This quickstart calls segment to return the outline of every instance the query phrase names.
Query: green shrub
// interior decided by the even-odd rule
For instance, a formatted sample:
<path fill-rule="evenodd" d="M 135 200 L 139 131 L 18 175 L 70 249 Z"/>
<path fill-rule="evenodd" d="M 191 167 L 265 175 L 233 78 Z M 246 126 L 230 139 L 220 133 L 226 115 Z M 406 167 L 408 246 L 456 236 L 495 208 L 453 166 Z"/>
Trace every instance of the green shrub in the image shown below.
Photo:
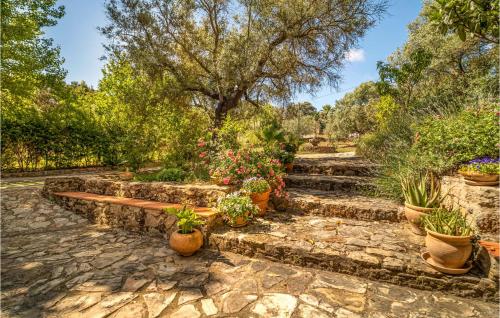
<path fill-rule="evenodd" d="M 136 181 L 147 181 L 145 182 L 161 181 L 165 182 L 170 181 L 174 181 L 179 182 L 184 181 L 187 176 L 186 172 L 178 168 L 164 168 L 158 172 L 151 174 L 145 174 L 137 175 L 135 178 Z"/>
<path fill-rule="evenodd" d="M 452 116 L 443 118 L 435 116 L 428 118 L 420 125 L 415 129 L 418 133 L 418 141 L 412 146 L 412 152 L 421 159 L 421 163 L 436 172 L 442 173 L 457 167 L 461 163 L 480 157 L 498 157 L 498 147 L 497 147 L 499 132 L 498 118 L 492 106 L 483 109 L 473 110 L 466 110 Z"/>

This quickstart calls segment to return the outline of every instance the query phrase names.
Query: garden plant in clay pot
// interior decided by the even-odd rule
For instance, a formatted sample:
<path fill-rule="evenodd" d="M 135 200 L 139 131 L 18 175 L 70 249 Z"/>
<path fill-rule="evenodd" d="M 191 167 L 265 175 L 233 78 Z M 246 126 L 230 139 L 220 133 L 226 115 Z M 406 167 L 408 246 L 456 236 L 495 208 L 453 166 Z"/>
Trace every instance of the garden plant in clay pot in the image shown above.
<path fill-rule="evenodd" d="M 243 184 L 241 190 L 245 193 L 249 195 L 253 203 L 259 207 L 259 215 L 261 216 L 265 215 L 268 205 L 269 198 L 271 191 L 271 187 L 265 179 L 256 177 L 252 177 L 247 179 L 243 181 Z"/>
<path fill-rule="evenodd" d="M 169 208 L 165 209 L 165 212 L 175 215 L 178 220 L 177 225 L 179 229 L 170 235 L 169 244 L 171 248 L 183 256 L 190 256 L 200 249 L 203 244 L 203 235 L 200 230 L 194 227 L 203 225 L 204 221 L 200 220 L 195 212 L 191 209 L 185 206 L 179 209 L 175 208 Z"/>
<path fill-rule="evenodd" d="M 457 209 L 452 209 L 439 208 L 422 217 L 422 221 L 427 233 L 425 240 L 427 251 L 421 255 L 427 263 L 439 271 L 450 274 L 462 274 L 468 271 L 471 267 L 471 265 L 464 266 L 471 255 L 472 251 L 472 241 L 474 234 L 472 227 L 463 214 Z"/>
<path fill-rule="evenodd" d="M 475 159 L 460 167 L 459 172 L 464 178 L 466 184 L 476 186 L 495 186 L 499 184 L 500 163 L 499 158 L 494 159 L 486 157 L 484 158 Z"/>
<path fill-rule="evenodd" d="M 254 205 L 250 197 L 246 196 L 239 192 L 234 192 L 224 197 L 219 199 L 218 205 L 218 209 L 221 213 L 225 221 L 232 227 L 242 227 L 247 225 L 248 221 L 252 219 L 260 211 L 258 207 Z"/>
<path fill-rule="evenodd" d="M 429 173 L 421 173 L 415 176 L 408 176 L 402 177 L 401 182 L 402 189 L 405 200 L 405 215 L 411 226 L 412 232 L 418 235 L 425 235 L 425 233 L 421 226 L 421 217 L 426 214 L 431 212 L 433 209 L 438 208 L 445 196 L 441 196 L 441 185 L 438 179 L 433 174 L 428 172 Z"/>

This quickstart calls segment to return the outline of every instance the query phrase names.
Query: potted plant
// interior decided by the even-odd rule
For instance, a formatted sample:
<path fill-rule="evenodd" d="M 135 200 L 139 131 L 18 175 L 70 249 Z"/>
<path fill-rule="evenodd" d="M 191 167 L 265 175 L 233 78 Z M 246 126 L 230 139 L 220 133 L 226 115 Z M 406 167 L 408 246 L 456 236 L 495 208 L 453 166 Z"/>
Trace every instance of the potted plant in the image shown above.
<path fill-rule="evenodd" d="M 498 185 L 499 183 L 500 163 L 498 158 L 496 159 L 486 157 L 484 158 L 475 159 L 460 167 L 459 172 L 464 177 L 466 184 L 470 185 L 479 186 L 491 186 Z"/>
<path fill-rule="evenodd" d="M 178 219 L 177 225 L 179 229 L 170 235 L 169 243 L 171 248 L 183 256 L 190 256 L 203 246 L 203 236 L 200 230 L 199 230 L 194 227 L 203 225 L 204 221 L 198 219 L 198 215 L 191 209 L 185 206 L 179 209 L 175 208 L 169 208 L 165 209 L 166 212 L 175 215 Z"/>
<path fill-rule="evenodd" d="M 427 213 L 431 212 L 433 209 L 438 208 L 443 199 L 441 196 L 441 183 L 430 173 L 421 173 L 416 176 L 408 176 L 402 177 L 401 181 L 402 191 L 405 198 L 405 215 L 411 226 L 412 232 L 418 235 L 424 235 L 425 233 L 421 227 L 421 217 Z"/>
<path fill-rule="evenodd" d="M 289 173 L 293 172 L 293 162 L 295 158 L 295 155 L 298 149 L 298 142 L 293 140 L 289 137 L 290 141 L 286 142 L 281 145 L 282 151 L 280 155 L 280 159 L 283 164 L 284 164 L 286 172 Z"/>
<path fill-rule="evenodd" d="M 253 203 L 258 206 L 260 211 L 259 215 L 263 216 L 267 209 L 269 198 L 271 191 L 271 187 L 268 182 L 262 178 L 253 177 L 247 179 L 243 181 L 242 190 L 245 193 L 249 195 Z"/>
<path fill-rule="evenodd" d="M 422 221 L 427 233 L 425 243 L 430 259 L 426 259 L 425 255 L 423 255 L 427 262 L 437 269 L 446 273 L 463 273 L 461 270 L 471 254 L 472 250 L 472 242 L 473 230 L 471 226 L 467 221 L 466 217 L 457 209 L 448 210 L 443 208 L 439 208 L 422 217 Z M 471 269 L 469 265 L 465 270 Z"/>
<path fill-rule="evenodd" d="M 218 209 L 222 214 L 225 221 L 232 227 L 240 227 L 245 226 L 252 217 L 259 212 L 259 208 L 253 204 L 251 198 L 238 192 L 234 192 L 224 197 L 219 199 L 218 205 Z"/>

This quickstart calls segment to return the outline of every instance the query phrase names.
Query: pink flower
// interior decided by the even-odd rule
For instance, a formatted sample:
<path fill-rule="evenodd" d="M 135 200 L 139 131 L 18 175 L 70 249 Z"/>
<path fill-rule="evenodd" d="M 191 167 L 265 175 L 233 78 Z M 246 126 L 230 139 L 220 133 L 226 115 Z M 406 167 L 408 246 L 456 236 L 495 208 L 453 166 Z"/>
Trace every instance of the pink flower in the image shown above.
<path fill-rule="evenodd" d="M 230 177 L 226 177 L 224 179 L 223 177 L 223 182 L 226 186 L 227 185 L 230 183 Z"/>
<path fill-rule="evenodd" d="M 270 176 L 274 176 L 275 173 L 273 169 L 271 167 L 269 174 Z"/>
<path fill-rule="evenodd" d="M 200 141 L 198 144 L 198 147 L 203 147 L 207 144 L 203 141 Z"/>
<path fill-rule="evenodd" d="M 207 152 L 201 152 L 199 155 L 200 158 L 204 158 L 207 154 Z"/>

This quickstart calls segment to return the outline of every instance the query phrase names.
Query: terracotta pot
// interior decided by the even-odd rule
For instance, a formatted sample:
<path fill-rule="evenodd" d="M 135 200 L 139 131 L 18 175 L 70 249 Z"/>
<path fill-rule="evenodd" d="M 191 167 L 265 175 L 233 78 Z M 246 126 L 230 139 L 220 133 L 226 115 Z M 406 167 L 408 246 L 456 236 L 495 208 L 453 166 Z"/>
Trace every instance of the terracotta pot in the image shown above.
<path fill-rule="evenodd" d="M 425 235 L 425 230 L 422 228 L 421 223 L 421 217 L 426 214 L 431 212 L 434 208 L 427 208 L 414 206 L 410 204 L 406 203 L 405 204 L 405 215 L 411 227 L 411 231 L 415 234 L 420 235 Z"/>
<path fill-rule="evenodd" d="M 425 241 L 426 247 L 434 263 L 442 267 L 454 269 L 462 268 L 471 255 L 472 249 L 471 236 L 453 236 L 441 234 L 428 230 L 427 231 L 427 235 Z"/>
<path fill-rule="evenodd" d="M 169 241 L 170 247 L 181 255 L 184 256 L 190 256 L 200 249 L 203 244 L 203 235 L 198 229 L 194 229 L 192 233 L 187 234 L 183 234 L 178 231 L 171 234 Z"/>
<path fill-rule="evenodd" d="M 235 218 L 232 223 L 229 223 L 230 226 L 234 228 L 238 228 L 241 227 L 246 226 L 248 222 L 246 218 L 247 217 L 240 216 L 236 218 Z"/>
<path fill-rule="evenodd" d="M 265 215 L 267 209 L 269 198 L 271 191 L 272 190 L 268 190 L 268 191 L 261 193 L 252 193 L 250 196 L 252 200 L 253 204 L 257 205 L 258 206 L 260 211 L 259 214 L 261 216 Z"/>
<path fill-rule="evenodd" d="M 461 175 L 467 180 L 478 182 L 498 182 L 499 180 L 499 175 L 493 174 L 470 173 L 468 172 L 460 172 Z"/>
<path fill-rule="evenodd" d="M 285 166 L 286 172 L 289 173 L 293 172 L 293 163 L 286 163 Z"/>

